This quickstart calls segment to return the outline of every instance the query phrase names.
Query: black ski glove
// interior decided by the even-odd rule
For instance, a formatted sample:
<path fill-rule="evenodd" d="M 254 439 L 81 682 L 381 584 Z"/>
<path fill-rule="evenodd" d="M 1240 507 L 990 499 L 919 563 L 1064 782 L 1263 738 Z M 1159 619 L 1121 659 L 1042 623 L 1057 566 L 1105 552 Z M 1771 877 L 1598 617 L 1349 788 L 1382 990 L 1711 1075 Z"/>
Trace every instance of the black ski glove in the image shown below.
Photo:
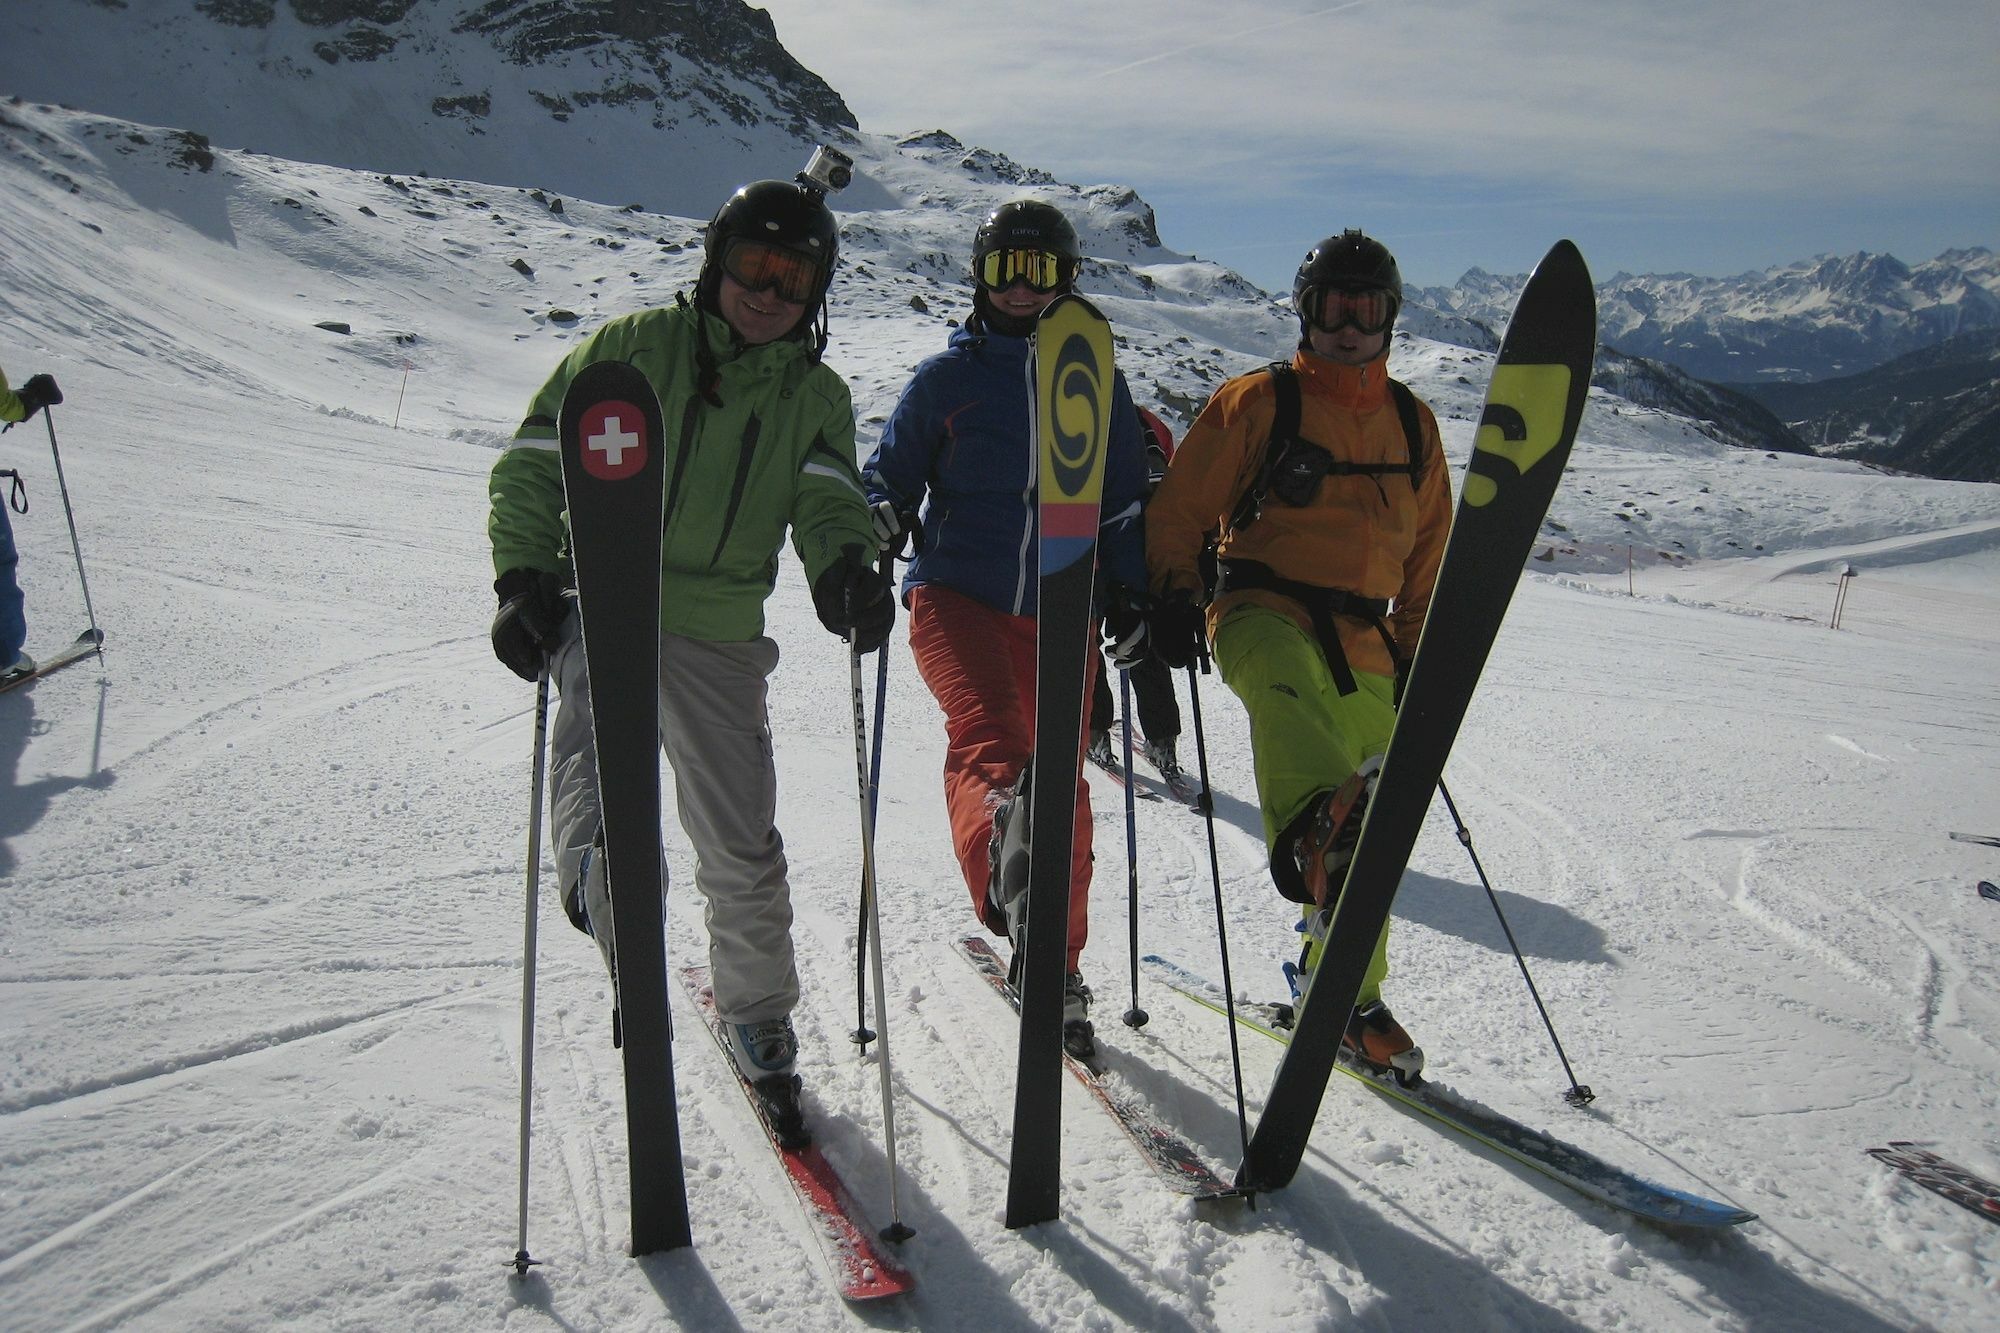
<path fill-rule="evenodd" d="M 1128 670 L 1155 655 L 1147 619 L 1148 599 L 1142 594 L 1119 584 L 1111 589 L 1103 619 L 1106 652 L 1112 666 L 1121 670 Z"/>
<path fill-rule="evenodd" d="M 1207 654 L 1206 617 L 1189 593 L 1183 590 L 1169 593 L 1156 602 L 1147 613 L 1153 655 L 1170 668 L 1179 669 L 1190 666 Z"/>
<path fill-rule="evenodd" d="M 560 631 L 571 610 L 561 574 L 518 567 L 503 574 L 493 584 L 501 603 L 491 626 L 491 640 L 497 658 L 518 676 L 531 681 L 538 680 L 547 658 L 560 641 Z"/>
<path fill-rule="evenodd" d="M 59 405 L 64 401 L 62 393 L 51 376 L 45 373 L 33 375 L 15 392 L 26 412 L 25 420 L 44 407 Z"/>
<path fill-rule="evenodd" d="M 876 569 L 863 562 L 860 545 L 844 546 L 841 559 L 824 570 L 812 587 L 815 610 L 825 628 L 849 640 L 855 652 L 864 655 L 880 649 L 888 639 L 894 623 L 895 602 L 887 579 Z"/>

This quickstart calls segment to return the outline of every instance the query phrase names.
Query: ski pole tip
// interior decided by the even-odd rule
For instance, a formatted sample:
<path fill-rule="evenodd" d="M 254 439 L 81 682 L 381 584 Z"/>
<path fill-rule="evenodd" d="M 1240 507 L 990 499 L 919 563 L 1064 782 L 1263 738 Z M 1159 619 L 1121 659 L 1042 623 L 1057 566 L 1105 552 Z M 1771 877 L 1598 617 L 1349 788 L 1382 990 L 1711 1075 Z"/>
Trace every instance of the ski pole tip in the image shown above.
<path fill-rule="evenodd" d="M 1149 1014 L 1142 1008 L 1135 1006 L 1125 1011 L 1122 1016 L 1122 1020 L 1126 1026 L 1134 1028 L 1143 1027 L 1149 1020 Z"/>

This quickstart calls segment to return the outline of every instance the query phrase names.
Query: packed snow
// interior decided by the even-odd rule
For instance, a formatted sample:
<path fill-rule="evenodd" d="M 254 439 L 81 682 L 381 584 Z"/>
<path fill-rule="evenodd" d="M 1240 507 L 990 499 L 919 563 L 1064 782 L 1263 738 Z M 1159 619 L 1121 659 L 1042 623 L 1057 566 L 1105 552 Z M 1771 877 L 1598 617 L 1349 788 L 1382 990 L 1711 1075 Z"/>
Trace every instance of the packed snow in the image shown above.
<path fill-rule="evenodd" d="M 33 105 L 0 106 L 0 362 L 14 381 L 47 370 L 69 395 L 54 417 L 105 656 L 0 699 L 0 1317 L 9 1330 L 154 1329 L 1497 1328 L 1982 1329 L 2000 1313 L 2000 1229 L 1888 1172 L 1862 1150 L 1906 1138 L 2000 1178 L 2000 906 L 1974 893 L 2000 853 L 1946 835 L 2000 831 L 2000 487 L 1895 478 L 1851 464 L 1725 449 L 1688 422 L 1600 396 L 1446 775 L 1573 1065 L 1599 1099 L 1579 1112 L 1467 857 L 1438 809 L 1400 892 L 1388 996 L 1445 1085 L 1651 1178 L 1752 1209 L 1760 1220 L 1705 1239 L 1649 1229 L 1335 1081 L 1298 1179 L 1251 1211 L 1211 1212 L 1163 1189 L 1107 1116 L 1065 1085 L 1061 1221 L 1013 1233 L 1003 1226 L 1015 1023 L 951 945 L 974 925 L 949 849 L 939 781 L 943 729 L 900 635 L 891 643 L 879 854 L 901 1211 L 917 1291 L 886 1306 L 845 1307 L 731 1075 L 676 990 L 676 1063 L 695 1248 L 630 1258 L 622 1073 L 597 951 L 564 922 L 543 865 L 528 1246 L 543 1267 L 514 1278 L 522 954 L 533 692 L 492 660 L 483 477 L 533 389 L 572 342 L 606 315 L 670 297 L 699 266 L 698 223 L 572 200 L 561 216 L 521 189 L 353 172 L 225 151 L 203 172 L 161 131 Z M 770 613 L 784 656 L 771 698 L 805 997 L 797 1016 L 814 1123 L 876 1228 L 891 1221 L 877 1068 L 851 1047 L 859 825 L 844 648 L 820 628 L 789 556 Z M 829 360 L 853 382 L 865 449 L 916 359 L 943 345 L 975 212 L 1010 189 L 893 147 L 875 169 L 929 177 L 934 205 L 850 214 Z M 1122 795 L 1094 777 L 1097 871 L 1086 973 L 1119 1075 L 1227 1174 L 1240 1148 L 1221 1020 L 1142 980 L 1150 1024 L 1130 1029 Z M 1285 352 L 1284 318 L 1208 265 L 1158 265 L 1141 284 L 1117 256 L 1092 268 L 1137 396 L 1180 425 L 1214 379 Z M 1264 871 L 1241 709 L 1213 676 L 1200 681 L 1228 943 L 1240 991 L 1275 999 L 1295 936 Z M 1215 893 L 1201 820 L 1167 801 L 1137 807 L 1140 946 L 1218 976 Z M 0 438 L 33 503 L 15 522 L 35 653 L 83 629 L 84 608 L 41 418 Z M 1393 366 L 1436 406 L 1455 467 L 1467 455 L 1491 354 L 1408 338 Z M 671 957 L 699 961 L 704 941 L 686 841 L 668 819 Z M 1253 1117 L 1279 1052 L 1246 1035 L 1242 1070 Z"/>

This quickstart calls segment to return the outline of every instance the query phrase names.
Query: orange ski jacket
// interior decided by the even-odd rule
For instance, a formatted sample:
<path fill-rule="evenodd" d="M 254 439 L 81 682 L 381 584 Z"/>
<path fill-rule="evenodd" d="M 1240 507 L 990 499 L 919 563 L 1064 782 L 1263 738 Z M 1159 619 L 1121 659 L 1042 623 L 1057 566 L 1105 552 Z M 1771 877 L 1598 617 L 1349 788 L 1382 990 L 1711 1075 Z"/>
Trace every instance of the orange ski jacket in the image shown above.
<path fill-rule="evenodd" d="M 1184 589 L 1201 597 L 1200 555 L 1210 535 L 1219 533 L 1218 558 L 1259 562 L 1283 579 L 1392 603 L 1387 625 L 1404 660 L 1414 652 L 1449 532 L 1452 503 L 1447 469 L 1434 415 L 1419 399 L 1421 482 L 1414 488 L 1408 475 L 1335 474 L 1324 477 L 1307 505 L 1291 506 L 1266 496 L 1261 516 L 1237 529 L 1229 518 L 1262 467 L 1276 410 L 1276 395 L 1269 372 L 1261 369 L 1225 381 L 1187 432 L 1145 514 L 1149 583 L 1156 595 Z M 1388 389 L 1387 355 L 1358 368 L 1342 365 L 1301 350 L 1292 358 L 1301 393 L 1300 438 L 1347 463 L 1400 465 L 1410 461 L 1410 446 Z M 1338 621 L 1340 642 L 1354 670 L 1392 676 L 1396 668 L 1378 631 L 1367 619 L 1341 615 Z M 1278 609 L 1312 633 L 1311 617 L 1299 603 L 1273 590 L 1251 588 L 1218 595 L 1208 611 L 1209 634 L 1232 607 L 1248 603 Z"/>

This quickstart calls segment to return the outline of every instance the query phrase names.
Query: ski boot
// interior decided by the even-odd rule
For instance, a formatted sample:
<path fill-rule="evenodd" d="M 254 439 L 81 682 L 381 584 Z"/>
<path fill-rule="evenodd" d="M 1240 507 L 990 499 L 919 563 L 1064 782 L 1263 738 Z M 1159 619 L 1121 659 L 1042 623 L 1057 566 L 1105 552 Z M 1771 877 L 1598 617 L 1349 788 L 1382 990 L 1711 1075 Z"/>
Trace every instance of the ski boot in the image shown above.
<path fill-rule="evenodd" d="M 1094 1040 L 1094 1029 L 1088 1018 L 1092 994 L 1078 972 L 1067 972 L 1064 977 L 1063 1046 L 1067 1053 L 1080 1061 L 1091 1062 L 1096 1059 L 1097 1051 Z"/>
<path fill-rule="evenodd" d="M 1141 755 L 1158 771 L 1162 778 L 1171 784 L 1177 778 L 1183 776 L 1183 771 L 1177 760 L 1175 739 L 1158 741 L 1148 738 L 1141 743 Z"/>
<path fill-rule="evenodd" d="M 755 1023 L 728 1024 L 729 1050 L 740 1074 L 751 1084 L 760 1113 L 774 1138 L 783 1149 L 794 1150 L 809 1146 L 812 1138 L 805 1121 L 802 1102 L 802 1081 L 795 1071 L 798 1040 L 788 1016 Z"/>
<path fill-rule="evenodd" d="M 1412 1086 L 1421 1081 L 1425 1055 L 1379 998 L 1357 1006 L 1353 1010 L 1342 1038 L 1342 1055 L 1350 1062 L 1370 1072 L 1392 1076 L 1400 1086 Z"/>

